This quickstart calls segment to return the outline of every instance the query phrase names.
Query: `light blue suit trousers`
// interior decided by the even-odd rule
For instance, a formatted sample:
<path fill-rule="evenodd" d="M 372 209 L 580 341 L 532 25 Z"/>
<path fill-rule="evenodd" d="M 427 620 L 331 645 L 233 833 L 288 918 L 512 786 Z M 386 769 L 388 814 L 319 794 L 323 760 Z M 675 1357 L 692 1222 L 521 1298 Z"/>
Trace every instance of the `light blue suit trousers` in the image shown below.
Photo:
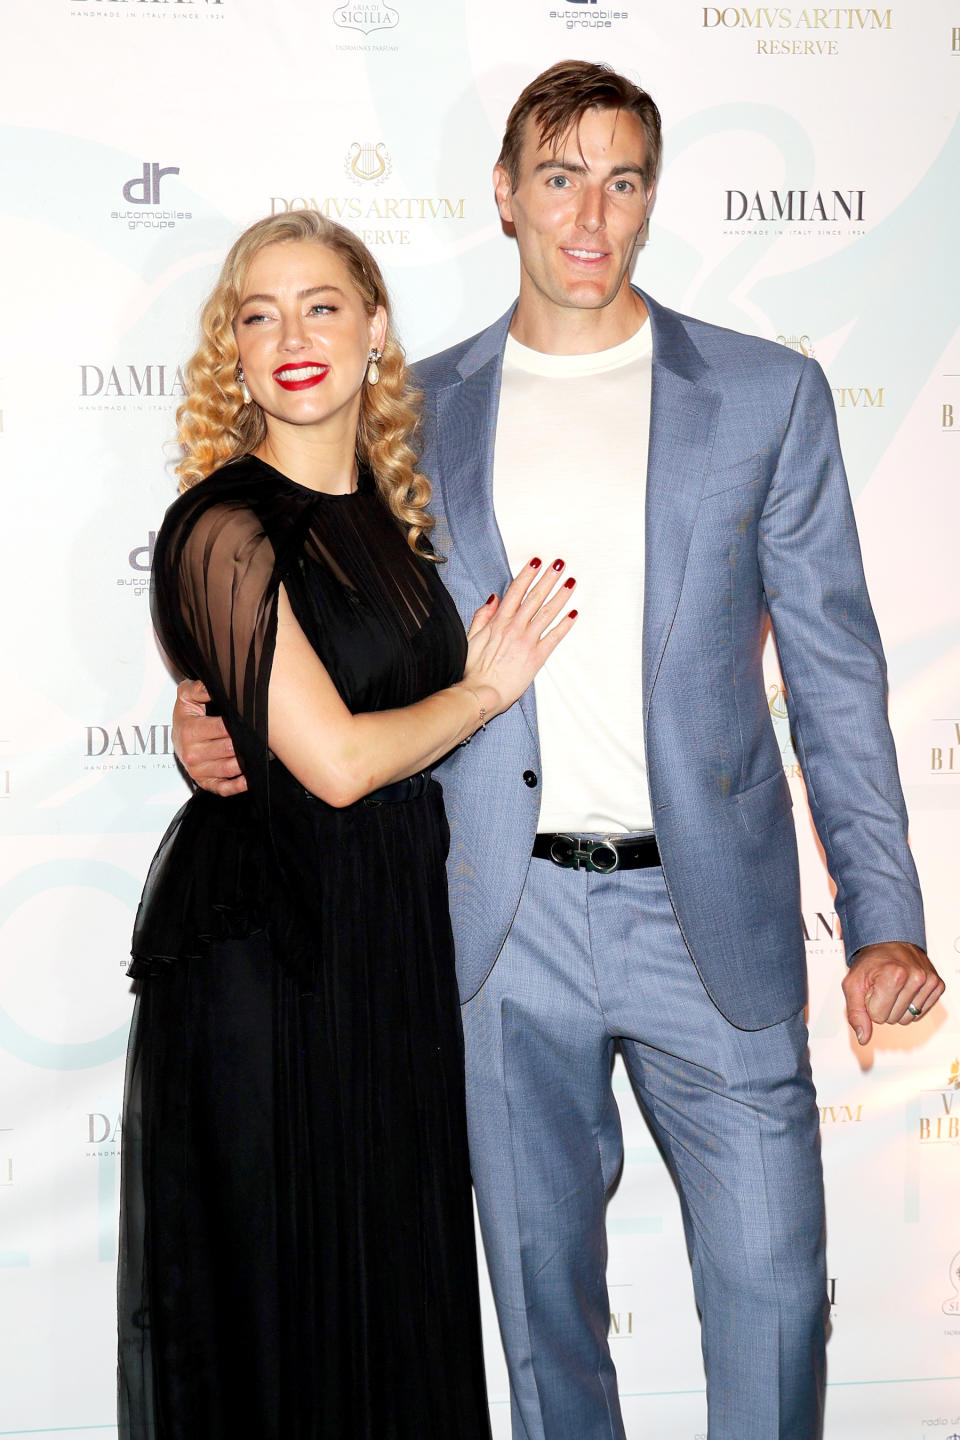
<path fill-rule="evenodd" d="M 625 1435 L 607 1336 L 605 1200 L 623 1159 L 619 1114 L 610 1084 L 614 1048 L 618 1041 L 636 1093 L 679 1188 L 708 1374 L 709 1440 L 813 1440 L 821 1434 L 826 1290 L 819 1129 L 802 1013 L 759 1031 L 738 1031 L 712 1005 L 686 949 L 659 868 L 603 876 L 559 870 L 546 860 L 534 860 L 506 945 L 485 984 L 464 1008 L 471 1155 L 485 1247 L 509 1366 L 514 1440 L 622 1440 Z M 642 1309 L 655 1314 L 659 1298 L 647 1295 Z"/>

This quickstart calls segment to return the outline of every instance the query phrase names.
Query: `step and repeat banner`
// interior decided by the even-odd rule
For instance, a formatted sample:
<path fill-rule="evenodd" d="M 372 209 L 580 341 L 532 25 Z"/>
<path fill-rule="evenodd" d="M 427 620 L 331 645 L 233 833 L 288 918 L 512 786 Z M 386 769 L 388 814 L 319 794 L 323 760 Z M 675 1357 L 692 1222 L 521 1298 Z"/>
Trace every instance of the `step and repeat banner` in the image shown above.
<path fill-rule="evenodd" d="M 148 858 L 185 791 L 170 750 L 173 686 L 152 643 L 147 591 L 154 536 L 174 489 L 174 417 L 200 305 L 230 240 L 256 217 L 311 205 L 352 227 L 375 250 L 394 293 L 399 329 L 414 359 L 476 331 L 503 311 L 515 293 L 518 261 L 494 211 L 490 173 L 510 103 L 533 75 L 561 57 L 608 60 L 651 89 L 665 116 L 665 163 L 637 281 L 668 305 L 816 356 L 833 386 L 870 583 L 890 664 L 890 706 L 927 904 L 930 947 L 950 987 L 937 1013 L 917 1026 L 883 1031 L 863 1053 L 851 1041 L 841 1005 L 842 940 L 791 742 L 787 702 L 770 649 L 768 700 L 796 800 L 810 977 L 810 1023 L 828 1189 L 831 1326 L 827 1440 L 957 1440 L 960 1435 L 960 1017 L 960 637 L 956 550 L 960 521 L 960 292 L 956 263 L 960 180 L 960 0 L 898 0 L 888 7 L 707 6 L 688 0 L 403 0 L 393 4 L 309 0 L 7 0 L 0 18 L 1 299 L 0 388 L 4 688 L 0 716 L 0 1435 L 113 1435 L 115 1277 L 121 1072 L 132 1001 L 125 970 L 131 924 Z M 706 1418 L 698 1328 L 676 1196 L 618 1067 L 627 1161 L 609 1210 L 611 1333 L 629 1435 L 705 1440 Z M 488 1292 L 485 1311 L 492 1424 L 497 1440 L 510 1433 L 505 1371 Z"/>

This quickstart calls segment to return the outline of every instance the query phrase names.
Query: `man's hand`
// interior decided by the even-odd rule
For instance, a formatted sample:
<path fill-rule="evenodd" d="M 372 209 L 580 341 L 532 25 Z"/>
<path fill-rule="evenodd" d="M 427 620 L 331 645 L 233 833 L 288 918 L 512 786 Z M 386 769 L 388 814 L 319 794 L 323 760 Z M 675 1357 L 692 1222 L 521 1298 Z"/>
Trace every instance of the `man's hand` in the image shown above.
<path fill-rule="evenodd" d="M 222 797 L 232 796 L 247 791 L 247 782 L 240 769 L 232 742 L 222 719 L 205 715 L 205 705 L 211 698 L 202 682 L 185 680 L 178 687 L 178 696 L 173 715 L 173 740 L 175 753 L 194 782 L 201 788 Z"/>
<path fill-rule="evenodd" d="M 903 942 L 884 942 L 866 946 L 857 952 L 842 985 L 846 1001 L 847 1018 L 861 1045 L 869 1043 L 874 1024 L 892 1023 L 909 1024 L 928 1012 L 943 993 L 945 986 L 926 954 L 914 944 Z"/>

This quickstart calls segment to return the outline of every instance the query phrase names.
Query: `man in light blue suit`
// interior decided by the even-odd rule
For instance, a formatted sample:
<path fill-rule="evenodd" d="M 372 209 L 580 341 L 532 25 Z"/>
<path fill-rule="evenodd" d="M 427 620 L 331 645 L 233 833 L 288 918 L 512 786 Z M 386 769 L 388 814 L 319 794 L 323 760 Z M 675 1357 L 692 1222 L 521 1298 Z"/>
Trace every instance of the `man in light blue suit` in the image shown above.
<path fill-rule="evenodd" d="M 811 810 L 828 860 L 850 964 L 844 984 L 849 1021 L 864 1044 L 874 1023 L 914 1023 L 944 989 L 925 952 L 922 909 L 889 727 L 883 654 L 866 592 L 829 389 L 818 365 L 783 348 L 677 315 L 630 285 L 630 272 L 646 223 L 660 152 L 659 113 L 645 92 L 603 66 L 566 61 L 533 80 L 512 109 L 494 178 L 500 214 L 519 244 L 519 302 L 489 329 L 417 367 L 426 398 L 423 469 L 430 478 L 445 580 L 466 620 L 544 545 L 576 594 L 581 616 L 528 693 L 439 768 L 451 825 L 450 894 L 463 1006 L 472 1168 L 510 1378 L 514 1440 L 621 1440 L 625 1435 L 607 1338 L 605 1200 L 622 1162 L 620 1123 L 610 1081 L 616 1046 L 678 1186 L 702 1327 L 711 1440 L 816 1440 L 822 1425 L 826 1296 L 818 1118 L 806 1050 L 804 951 L 792 807 L 760 670 L 766 625 L 772 621 Z M 229 794 L 231 770 L 212 719 L 184 728 L 182 748 L 198 783 Z"/>
<path fill-rule="evenodd" d="M 806 1052 L 804 950 L 792 805 L 769 715 L 760 661 L 768 615 L 773 625 L 811 810 L 826 854 L 851 965 L 846 983 L 849 1019 L 864 1043 L 874 1021 L 910 1022 L 934 1004 L 943 987 L 925 954 L 922 909 L 888 721 L 883 654 L 866 592 L 829 389 L 818 365 L 785 349 L 674 314 L 628 283 L 645 224 L 660 154 L 659 116 L 649 96 L 602 67 L 569 61 L 536 78 L 513 107 L 494 179 L 501 217 L 520 247 L 519 303 L 487 330 L 417 367 L 426 395 L 424 471 L 430 477 L 445 579 L 465 619 L 547 540 L 577 582 L 578 623 L 522 700 L 439 769 L 453 835 L 449 871 L 466 1041 L 472 1165 L 487 1255 L 510 1372 L 515 1440 L 607 1440 L 624 1434 L 607 1335 L 604 1204 L 623 1157 L 610 1073 L 615 1043 L 678 1184 L 703 1331 L 711 1440 L 810 1440 L 821 1432 L 826 1302 L 818 1119 Z"/>

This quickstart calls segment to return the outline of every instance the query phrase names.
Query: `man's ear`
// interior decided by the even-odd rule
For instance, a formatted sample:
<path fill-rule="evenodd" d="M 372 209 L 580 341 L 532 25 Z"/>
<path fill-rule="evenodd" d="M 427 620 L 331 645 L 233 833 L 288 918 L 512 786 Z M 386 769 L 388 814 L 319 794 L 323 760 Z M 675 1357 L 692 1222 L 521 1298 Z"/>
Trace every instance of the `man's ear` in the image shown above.
<path fill-rule="evenodd" d="M 512 196 L 512 187 L 509 176 L 504 168 L 499 164 L 494 167 L 493 174 L 494 192 L 501 220 L 507 223 L 512 223 L 513 219 L 511 206 Z"/>

